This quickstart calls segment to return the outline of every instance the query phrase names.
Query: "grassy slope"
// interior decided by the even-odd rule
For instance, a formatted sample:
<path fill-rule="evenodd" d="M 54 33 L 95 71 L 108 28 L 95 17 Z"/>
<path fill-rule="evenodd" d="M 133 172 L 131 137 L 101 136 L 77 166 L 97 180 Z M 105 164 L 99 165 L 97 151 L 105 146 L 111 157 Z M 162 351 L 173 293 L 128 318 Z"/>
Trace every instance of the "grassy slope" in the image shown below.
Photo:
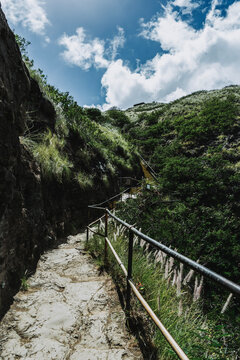
<path fill-rule="evenodd" d="M 35 159 L 41 167 L 42 175 L 47 178 L 54 178 L 60 182 L 72 180 L 76 182 L 83 190 L 95 186 L 100 183 L 107 185 L 108 180 L 121 174 L 131 172 L 136 163 L 136 154 L 131 144 L 125 140 L 118 129 L 114 128 L 110 122 L 106 122 L 105 118 L 100 111 L 91 112 L 89 109 L 84 109 L 78 105 L 68 93 L 62 93 L 57 89 L 48 84 L 45 77 L 38 71 L 30 68 L 30 73 L 38 82 L 45 97 L 52 102 L 56 110 L 57 115 L 55 127 L 52 132 L 50 129 L 43 132 L 31 133 L 31 117 L 29 120 L 29 128 L 21 138 L 21 143 L 28 147 Z"/>
<path fill-rule="evenodd" d="M 131 223 L 135 223 L 146 233 L 167 245 L 178 249 L 178 251 L 206 265 L 215 271 L 238 283 L 240 270 L 239 263 L 240 243 L 239 239 L 240 227 L 239 217 L 240 213 L 239 197 L 240 181 L 240 86 L 231 86 L 223 89 L 209 92 L 205 91 L 198 92 L 175 101 L 169 104 L 147 104 L 127 110 L 127 114 L 132 118 L 132 123 L 128 129 L 129 136 L 138 147 L 140 152 L 150 163 L 159 176 L 154 191 L 143 191 L 137 200 L 129 202 L 122 210 L 122 215 Z M 204 293 L 205 303 L 210 317 L 219 319 L 220 324 L 226 322 L 231 325 L 228 331 L 232 333 L 230 342 L 228 346 L 232 351 L 239 348 L 239 330 L 240 318 L 238 309 L 240 304 L 236 299 L 232 300 L 225 316 L 220 316 L 221 309 L 229 293 L 218 288 L 206 281 Z M 234 359 L 230 355 L 223 358 Z"/>
<path fill-rule="evenodd" d="M 121 133 L 115 126 L 115 119 L 118 113 L 109 113 L 106 117 L 97 109 L 84 109 L 77 104 L 68 92 L 63 93 L 47 82 L 47 78 L 43 73 L 41 69 L 35 69 L 33 60 L 29 59 L 27 51 L 27 47 L 30 43 L 20 36 L 15 35 L 22 54 L 23 59 L 29 71 L 32 78 L 37 82 L 44 97 L 50 101 L 54 107 L 56 112 L 56 121 L 54 129 L 49 129 L 42 131 L 31 131 L 34 127 L 34 109 L 28 114 L 26 114 L 28 126 L 25 133 L 21 138 L 21 143 L 27 147 L 32 153 L 34 157 L 41 167 L 42 175 L 47 178 L 54 178 L 59 182 L 66 180 L 74 180 L 83 190 L 95 186 L 100 183 L 107 185 L 109 179 L 117 176 L 123 172 L 131 172 L 136 163 L 136 154 L 131 144 L 124 139 Z M 125 119 L 125 114 L 120 114 Z"/>
<path fill-rule="evenodd" d="M 225 261 L 214 268 L 227 276 L 231 275 L 237 282 L 239 268 L 232 264 L 232 256 L 237 255 L 239 249 L 237 239 L 240 210 L 239 204 L 240 154 L 240 87 L 229 87 L 222 90 L 207 92 L 199 92 L 163 106 L 158 111 L 149 113 L 142 112 L 137 120 L 129 131 L 131 139 L 139 148 L 142 154 L 159 174 L 159 180 L 157 187 L 159 194 L 152 207 L 153 211 L 149 210 L 151 215 L 156 221 L 161 216 L 160 222 L 167 229 L 159 232 L 152 225 L 149 230 L 152 235 L 157 235 L 164 239 L 167 243 L 177 247 L 195 258 L 201 257 L 203 262 L 211 262 L 211 254 L 222 250 Z M 229 249 L 233 241 L 237 249 Z M 146 198 L 150 201 L 152 193 L 147 193 Z M 167 200 L 175 200 L 171 204 L 162 202 Z M 187 246 L 194 243 L 194 248 Z M 163 219 L 167 221 L 169 217 L 169 223 L 165 223 Z M 221 249 L 224 242 L 226 247 Z M 228 267 L 232 267 L 230 273 Z M 230 258 L 226 258 L 228 254 Z"/>

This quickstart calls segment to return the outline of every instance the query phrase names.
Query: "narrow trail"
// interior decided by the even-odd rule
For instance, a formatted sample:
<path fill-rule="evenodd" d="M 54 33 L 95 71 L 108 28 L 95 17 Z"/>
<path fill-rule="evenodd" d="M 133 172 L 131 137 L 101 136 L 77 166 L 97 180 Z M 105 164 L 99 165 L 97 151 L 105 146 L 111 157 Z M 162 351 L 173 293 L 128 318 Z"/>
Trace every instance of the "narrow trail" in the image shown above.
<path fill-rule="evenodd" d="M 56 249 L 46 252 L 39 261 L 35 274 L 28 279 L 29 288 L 26 292 L 20 291 L 14 298 L 14 302 L 0 324 L 0 360 L 13 360 L 17 359 L 32 360 L 98 360 L 143 359 L 135 338 L 128 333 L 125 327 L 125 316 L 120 304 L 114 285 L 110 277 L 105 274 L 100 274 L 92 259 L 84 250 L 85 233 L 74 236 L 69 236 L 66 243 L 61 245 Z"/>

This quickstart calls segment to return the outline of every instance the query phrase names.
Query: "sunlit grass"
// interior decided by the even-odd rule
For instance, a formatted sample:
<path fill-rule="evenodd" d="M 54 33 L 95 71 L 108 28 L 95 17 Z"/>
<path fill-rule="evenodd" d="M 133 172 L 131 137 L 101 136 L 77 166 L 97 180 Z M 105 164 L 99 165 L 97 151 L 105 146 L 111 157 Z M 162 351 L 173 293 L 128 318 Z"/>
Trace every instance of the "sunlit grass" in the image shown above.
<path fill-rule="evenodd" d="M 94 182 L 93 183 L 93 179 L 92 175 L 81 172 L 78 172 L 75 178 L 81 188 L 84 189 L 84 190 L 92 187 Z"/>
<path fill-rule="evenodd" d="M 64 139 L 58 138 L 56 134 L 52 134 L 50 130 L 41 136 L 41 141 L 36 141 L 32 140 L 30 136 L 28 137 L 21 137 L 21 143 L 28 147 L 28 148 L 32 153 L 35 159 L 41 167 L 42 174 L 47 178 L 55 177 L 59 182 L 62 182 L 63 178 L 69 178 L 71 174 L 71 169 L 73 165 L 69 160 L 66 155 L 64 155 L 62 150 L 65 144 Z"/>
<path fill-rule="evenodd" d="M 173 264 L 172 260 L 165 259 L 163 263 L 159 262 L 156 253 L 145 246 L 144 242 L 134 238 L 133 273 L 133 280 L 149 304 L 160 320 L 190 359 L 194 360 L 217 359 L 235 359 L 234 356 L 226 355 L 226 350 L 223 345 L 223 333 L 224 329 L 217 326 L 213 320 L 207 320 L 201 309 L 201 302 L 192 300 L 192 296 L 187 292 L 183 285 L 183 280 L 180 276 L 174 284 L 172 277 L 173 268 L 169 268 L 169 261 Z M 146 315 L 138 301 L 134 298 L 132 301 L 132 315 L 136 317 L 140 317 L 144 320 L 147 331 L 153 335 L 153 341 L 157 351 L 159 360 L 172 360 L 178 358 L 161 333 L 157 328 L 146 319 Z M 126 268 L 127 267 L 128 239 L 124 230 L 121 226 L 116 227 L 112 224 L 109 228 L 109 232 L 108 236 Z M 87 246 L 88 251 L 94 256 L 99 266 L 104 266 L 104 238 L 94 235 L 89 242 Z M 123 286 L 123 293 L 125 290 L 125 283 L 122 272 L 110 250 L 108 250 L 108 257 L 109 269 L 117 284 Z"/>

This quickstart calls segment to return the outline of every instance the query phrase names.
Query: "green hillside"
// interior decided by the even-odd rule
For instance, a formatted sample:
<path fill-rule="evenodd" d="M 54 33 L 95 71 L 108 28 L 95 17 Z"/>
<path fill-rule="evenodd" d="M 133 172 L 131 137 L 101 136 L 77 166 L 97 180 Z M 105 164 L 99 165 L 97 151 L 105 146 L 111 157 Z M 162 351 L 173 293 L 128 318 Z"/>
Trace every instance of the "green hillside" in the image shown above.
<path fill-rule="evenodd" d="M 21 143 L 28 148 L 41 168 L 42 174 L 45 178 L 53 178 L 61 183 L 65 180 L 75 181 L 82 190 L 91 189 L 94 185 L 97 189 L 101 183 L 106 187 L 111 179 L 123 173 L 131 172 L 136 162 L 135 158 L 136 154 L 132 146 L 121 134 L 117 127 L 113 127 L 111 123 L 111 116 L 106 117 L 102 114 L 100 110 L 93 108 L 85 109 L 78 105 L 71 95 L 67 92 L 63 92 L 48 83 L 47 78 L 43 73 L 41 69 L 34 69 L 34 61 L 29 59 L 27 52 L 27 47 L 30 43 L 16 34 L 16 39 L 21 50 L 23 58 L 32 78 L 39 86 L 43 96 L 48 99 L 55 110 L 55 122 L 52 126 L 48 123 L 44 128 L 35 127 L 36 110 L 33 108 L 37 105 L 31 103 L 33 110 L 27 112 L 27 128 L 24 135 L 20 138 Z"/>
<path fill-rule="evenodd" d="M 127 204 L 122 207 L 121 214 L 129 223 L 133 223 L 145 233 L 185 255 L 197 261 L 233 281 L 239 284 L 240 224 L 240 197 L 240 86 L 229 86 L 221 90 L 197 92 L 168 104 L 159 104 L 155 103 L 136 106 L 126 111 L 131 121 L 127 131 L 129 138 L 136 146 L 143 157 L 157 173 L 157 181 L 152 181 L 150 190 L 146 190 L 146 180 L 144 180 L 141 191 L 136 199 L 128 200 Z M 222 339 L 228 346 L 224 357 L 217 351 L 215 359 L 237 359 L 237 354 L 240 347 L 238 334 L 240 322 L 239 309 L 239 301 L 234 297 L 224 315 L 220 313 L 229 293 L 206 279 L 202 296 L 204 309 L 210 318 L 217 320 L 219 327 L 226 326 L 225 331 L 230 333 L 229 343 Z M 189 287 L 194 289 L 194 283 Z"/>
<path fill-rule="evenodd" d="M 238 256 L 240 248 L 239 239 L 239 223 L 240 207 L 239 200 L 240 164 L 240 87 L 232 86 L 220 90 L 208 92 L 204 91 L 195 93 L 168 104 L 160 104 L 156 111 L 146 111 L 152 104 L 142 106 L 132 111 L 139 110 L 138 119 L 132 122 L 128 134 L 143 156 L 158 174 L 158 181 L 153 192 L 145 194 L 147 201 L 145 206 L 147 215 L 145 229 L 152 235 L 159 238 L 195 259 L 199 259 L 224 275 L 238 281 L 239 270 L 238 265 Z M 141 212 L 145 213 L 141 206 Z"/>

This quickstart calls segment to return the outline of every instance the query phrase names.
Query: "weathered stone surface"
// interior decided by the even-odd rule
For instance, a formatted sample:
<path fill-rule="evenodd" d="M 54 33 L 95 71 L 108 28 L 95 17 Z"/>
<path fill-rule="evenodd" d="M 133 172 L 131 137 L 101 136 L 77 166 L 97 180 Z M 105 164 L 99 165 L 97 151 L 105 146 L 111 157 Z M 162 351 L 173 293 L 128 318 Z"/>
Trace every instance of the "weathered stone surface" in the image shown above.
<path fill-rule="evenodd" d="M 122 310 L 113 283 L 108 275 L 100 275 L 90 256 L 83 251 L 84 246 L 85 234 L 81 234 L 74 237 L 69 237 L 68 242 L 42 255 L 37 267 L 36 273 L 28 279 L 29 289 L 25 292 L 20 292 L 15 296 L 13 305 L 3 319 L 0 325 L 0 360 L 7 360 L 23 359 L 28 360 L 56 360 L 60 359 L 79 360 L 103 360 L 142 359 L 141 353 L 134 338 L 130 336 L 125 327 L 125 316 Z"/>
<path fill-rule="evenodd" d="M 50 229 L 47 223 L 44 208 L 44 202 L 42 194 L 42 186 L 39 169 L 28 152 L 20 145 L 19 136 L 24 134 L 27 128 L 27 110 L 31 110 L 34 100 L 34 96 L 42 97 L 39 87 L 34 90 L 35 95 L 33 96 L 31 79 L 23 62 L 13 34 L 8 25 L 0 7 L 0 319 L 20 284 L 19 279 L 23 274 L 28 263 L 28 269 L 34 267 L 45 246 L 49 241 Z"/>

